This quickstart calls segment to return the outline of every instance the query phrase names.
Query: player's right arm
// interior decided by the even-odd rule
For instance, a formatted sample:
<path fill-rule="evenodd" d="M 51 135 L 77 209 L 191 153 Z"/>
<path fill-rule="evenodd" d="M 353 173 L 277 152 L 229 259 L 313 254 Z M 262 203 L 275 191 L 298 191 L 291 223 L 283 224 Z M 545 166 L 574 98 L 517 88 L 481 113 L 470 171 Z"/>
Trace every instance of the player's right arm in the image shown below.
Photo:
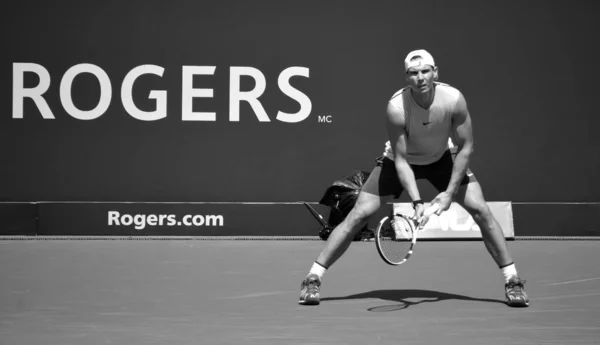
<path fill-rule="evenodd" d="M 417 185 L 414 173 L 407 160 L 407 153 L 406 126 L 405 118 L 403 110 L 388 102 L 387 109 L 387 129 L 389 139 L 393 153 L 395 165 L 399 180 L 402 185 L 409 195 L 412 200 L 420 200 L 420 196 Z"/>

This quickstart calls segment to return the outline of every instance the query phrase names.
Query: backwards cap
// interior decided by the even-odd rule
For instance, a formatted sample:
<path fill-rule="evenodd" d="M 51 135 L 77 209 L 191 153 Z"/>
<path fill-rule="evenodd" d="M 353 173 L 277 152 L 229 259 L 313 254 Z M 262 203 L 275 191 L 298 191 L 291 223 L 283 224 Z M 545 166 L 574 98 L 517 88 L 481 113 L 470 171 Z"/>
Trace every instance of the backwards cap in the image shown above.
<path fill-rule="evenodd" d="M 425 65 L 430 65 L 435 68 L 435 63 L 433 58 L 431 54 L 429 54 L 426 50 L 416 50 L 411 52 L 406 56 L 405 61 L 405 71 L 412 67 L 420 66 Z M 420 57 L 420 59 L 416 59 L 412 61 L 411 60 L 416 57 Z"/>

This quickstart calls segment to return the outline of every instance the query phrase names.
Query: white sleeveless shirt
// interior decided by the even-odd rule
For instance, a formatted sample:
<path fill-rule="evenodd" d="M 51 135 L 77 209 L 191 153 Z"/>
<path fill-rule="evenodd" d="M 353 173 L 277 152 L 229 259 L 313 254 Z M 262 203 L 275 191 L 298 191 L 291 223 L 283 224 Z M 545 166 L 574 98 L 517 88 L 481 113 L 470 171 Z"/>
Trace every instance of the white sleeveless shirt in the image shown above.
<path fill-rule="evenodd" d="M 435 97 L 429 109 L 422 109 L 412 97 L 409 86 L 404 88 L 394 94 L 389 102 L 396 107 L 405 119 L 405 125 L 407 144 L 407 160 L 409 164 L 420 165 L 425 165 L 433 163 L 440 159 L 446 150 L 452 147 L 452 116 L 461 93 L 456 89 L 446 84 L 435 82 Z M 390 141 L 386 141 L 384 156 L 390 159 L 394 159 Z"/>

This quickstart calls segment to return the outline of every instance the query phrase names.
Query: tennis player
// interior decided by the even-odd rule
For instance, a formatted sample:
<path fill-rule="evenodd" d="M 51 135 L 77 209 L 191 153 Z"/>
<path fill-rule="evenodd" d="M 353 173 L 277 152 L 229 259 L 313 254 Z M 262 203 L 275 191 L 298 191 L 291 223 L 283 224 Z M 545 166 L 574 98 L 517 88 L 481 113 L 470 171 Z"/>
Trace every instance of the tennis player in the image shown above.
<path fill-rule="evenodd" d="M 469 213 L 480 228 L 485 247 L 503 273 L 507 303 L 510 307 L 525 307 L 529 305 L 529 299 L 524 288 L 525 281 L 520 279 L 511 255 L 508 250 L 502 229 L 485 202 L 481 186 L 468 167 L 473 151 L 473 133 L 470 116 L 465 99 L 460 91 L 446 84 L 438 82 L 438 69 L 432 56 L 426 50 L 417 50 L 409 53 L 404 60 L 407 86 L 394 94 L 387 104 L 387 129 L 389 138 L 383 156 L 377 159 L 376 164 L 359 195 L 354 207 L 344 220 L 331 233 L 322 251 L 315 261 L 301 287 L 299 303 L 305 305 L 318 305 L 320 301 L 319 291 L 322 279 L 327 269 L 337 261 L 348 248 L 354 236 L 384 204 L 399 196 L 406 190 L 411 199 L 415 212 L 413 217 L 423 224 L 428 220 L 423 216 L 424 205 L 415 180 L 426 179 L 440 192 L 430 203 L 439 203 L 438 215 L 447 210 L 454 200 Z M 450 152 L 449 142 L 456 144 L 455 155 Z"/>

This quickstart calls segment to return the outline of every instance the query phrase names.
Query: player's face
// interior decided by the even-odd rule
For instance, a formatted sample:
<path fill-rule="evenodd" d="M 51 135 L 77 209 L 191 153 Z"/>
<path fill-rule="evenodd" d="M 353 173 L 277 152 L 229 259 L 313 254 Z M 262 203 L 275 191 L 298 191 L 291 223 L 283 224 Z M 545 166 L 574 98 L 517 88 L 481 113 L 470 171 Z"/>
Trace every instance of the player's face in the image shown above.
<path fill-rule="evenodd" d="M 407 80 L 410 86 L 414 92 L 421 93 L 425 93 L 431 91 L 434 85 L 434 82 L 436 78 L 437 70 L 436 68 L 429 65 L 422 65 L 420 66 L 411 67 L 406 73 Z"/>

